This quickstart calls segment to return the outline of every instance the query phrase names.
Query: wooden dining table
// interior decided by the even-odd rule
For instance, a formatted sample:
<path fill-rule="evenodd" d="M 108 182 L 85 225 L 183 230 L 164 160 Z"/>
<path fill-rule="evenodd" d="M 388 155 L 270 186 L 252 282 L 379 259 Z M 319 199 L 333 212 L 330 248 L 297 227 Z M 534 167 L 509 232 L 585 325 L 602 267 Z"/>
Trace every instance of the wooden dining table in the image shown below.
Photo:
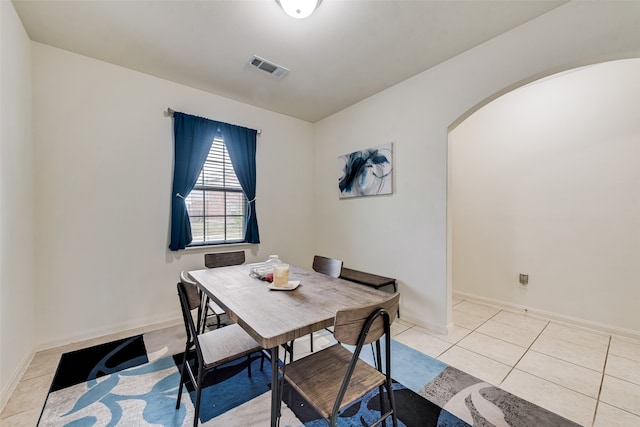
<path fill-rule="evenodd" d="M 280 409 L 280 379 L 278 366 L 280 346 L 311 333 L 333 325 L 336 310 L 378 303 L 389 297 L 388 293 L 339 278 L 334 278 L 324 274 L 294 266 L 290 267 L 289 281 L 300 281 L 300 285 L 294 290 L 269 290 L 270 283 L 251 276 L 250 265 L 234 266 L 197 270 L 189 272 L 203 292 L 223 308 L 233 321 L 237 323 L 257 341 L 259 345 L 270 352 L 272 374 L 271 399 L 271 426 L 276 427 Z"/>

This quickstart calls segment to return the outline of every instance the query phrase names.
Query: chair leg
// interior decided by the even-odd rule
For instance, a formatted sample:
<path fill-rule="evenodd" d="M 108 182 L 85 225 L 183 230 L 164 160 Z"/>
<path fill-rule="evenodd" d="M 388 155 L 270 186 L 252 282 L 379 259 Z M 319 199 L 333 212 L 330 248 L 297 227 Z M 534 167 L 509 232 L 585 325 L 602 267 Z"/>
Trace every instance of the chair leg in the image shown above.
<path fill-rule="evenodd" d="M 199 415 L 201 395 L 202 384 L 204 376 L 204 367 L 200 364 L 198 371 L 196 390 L 196 399 L 194 413 L 194 422 L 193 427 L 197 427 L 199 420 Z"/>
<path fill-rule="evenodd" d="M 217 325 L 216 327 L 218 330 L 221 326 L 221 320 L 220 315 L 216 313 L 215 315 L 217 320 Z"/>
<path fill-rule="evenodd" d="M 186 372 L 187 355 L 189 346 L 187 342 L 187 345 L 184 353 L 182 366 L 180 378 L 179 390 L 177 398 L 176 407 L 176 409 L 179 409 L 180 407 L 182 391 L 183 386 L 185 382 L 184 380 L 185 370 Z"/>
<path fill-rule="evenodd" d="M 310 351 L 313 352 L 314 352 L 313 347 L 313 333 L 310 333 Z"/>
<path fill-rule="evenodd" d="M 383 397 L 384 392 L 384 388 L 381 384 L 378 388 L 380 408 L 380 411 L 381 415 L 386 413 L 386 411 L 384 401 L 384 395 Z M 382 420 L 382 427 L 386 427 L 386 418 Z"/>
<path fill-rule="evenodd" d="M 393 427 L 398 427 L 398 423 L 396 407 L 392 381 L 388 379 L 387 384 L 387 392 L 388 394 L 391 407 L 392 415 L 392 421 Z"/>

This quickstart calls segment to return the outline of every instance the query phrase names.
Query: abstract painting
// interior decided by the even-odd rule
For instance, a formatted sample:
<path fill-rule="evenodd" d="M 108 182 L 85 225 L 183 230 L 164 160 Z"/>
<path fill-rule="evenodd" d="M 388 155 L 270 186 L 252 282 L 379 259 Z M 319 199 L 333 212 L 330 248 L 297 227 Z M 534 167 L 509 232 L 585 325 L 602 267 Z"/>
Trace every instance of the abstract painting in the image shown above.
<path fill-rule="evenodd" d="M 346 198 L 375 195 L 388 194 L 392 194 L 392 142 L 376 147 L 362 150 L 350 153 L 339 157 L 338 169 L 339 173 L 338 184 L 340 194 L 340 198 Z"/>

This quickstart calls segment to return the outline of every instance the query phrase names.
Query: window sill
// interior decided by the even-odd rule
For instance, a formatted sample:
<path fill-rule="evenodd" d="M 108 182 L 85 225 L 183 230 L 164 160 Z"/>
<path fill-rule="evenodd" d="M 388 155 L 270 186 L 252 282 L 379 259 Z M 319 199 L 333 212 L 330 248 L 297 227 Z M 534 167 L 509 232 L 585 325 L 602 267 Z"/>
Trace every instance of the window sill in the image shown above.
<path fill-rule="evenodd" d="M 244 247 L 256 245 L 255 243 L 239 242 L 234 242 L 232 243 L 221 243 L 201 244 L 197 245 L 187 246 L 184 250 L 188 251 L 201 250 L 209 250 L 213 248 L 222 247 Z"/>

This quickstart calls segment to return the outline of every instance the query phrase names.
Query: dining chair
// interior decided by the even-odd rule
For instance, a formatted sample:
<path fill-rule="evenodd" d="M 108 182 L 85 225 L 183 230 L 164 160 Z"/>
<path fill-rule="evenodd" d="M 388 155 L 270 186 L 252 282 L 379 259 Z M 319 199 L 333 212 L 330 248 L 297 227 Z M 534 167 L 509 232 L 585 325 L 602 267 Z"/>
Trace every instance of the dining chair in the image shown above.
<path fill-rule="evenodd" d="M 315 255 L 313 261 L 312 267 L 314 271 L 322 273 L 336 278 L 340 277 L 341 272 L 343 264 L 341 260 L 326 257 L 318 255 Z"/>
<path fill-rule="evenodd" d="M 314 271 L 322 273 L 335 278 L 339 278 L 341 274 L 343 263 L 343 261 L 318 255 L 315 255 L 313 260 L 312 267 Z M 310 351 L 313 352 L 313 332 L 310 335 Z M 331 331 L 327 329 L 330 333 Z"/>
<path fill-rule="evenodd" d="M 216 268 L 243 264 L 245 261 L 245 251 L 234 251 L 232 252 L 210 253 L 204 255 L 205 267 L 210 268 Z M 225 310 L 209 298 L 206 297 L 204 312 L 205 326 L 206 324 L 206 319 L 211 312 L 216 318 L 216 327 L 220 329 L 221 323 L 221 316 L 226 314 Z"/>
<path fill-rule="evenodd" d="M 180 283 L 184 283 L 188 301 L 193 312 L 197 307 L 196 323 L 199 333 L 205 332 L 206 328 L 206 317 L 205 319 L 202 303 L 202 293 L 198 289 L 196 282 L 192 278 L 186 271 L 181 271 L 180 276 Z"/>
<path fill-rule="evenodd" d="M 390 326 L 396 317 L 400 293 L 395 293 L 380 303 L 356 308 L 338 310 L 335 315 L 334 326 L 334 335 L 339 342 L 331 346 L 286 365 L 280 367 L 284 380 L 328 421 L 330 427 L 336 427 L 339 412 L 378 387 L 381 416 L 371 425 L 386 425 L 386 421 L 391 415 L 393 426 L 397 427 L 397 416 L 391 374 L 391 337 Z M 370 365 L 359 358 L 363 346 L 374 343 L 376 367 Z M 384 393 L 385 389 L 390 409 L 386 411 Z M 345 348 L 342 344 L 355 345 L 353 352 Z M 384 356 L 382 359 L 381 340 L 384 336 Z"/>
<path fill-rule="evenodd" d="M 202 386 L 205 376 L 224 364 L 246 356 L 248 360 L 248 374 L 251 378 L 251 354 L 263 351 L 258 343 L 236 323 L 228 326 L 203 333 L 199 333 L 192 316 L 192 310 L 197 308 L 189 297 L 188 285 L 179 281 L 177 288 L 187 336 L 181 372 L 179 390 L 177 398 L 176 409 L 180 407 L 183 386 L 187 380 L 186 375 L 196 391 L 194 418 L 194 427 L 198 425 Z M 196 358 L 194 367 L 189 363 L 188 358 L 189 352 L 195 347 Z M 264 352 L 261 363 L 261 370 L 263 369 L 264 357 Z"/>

